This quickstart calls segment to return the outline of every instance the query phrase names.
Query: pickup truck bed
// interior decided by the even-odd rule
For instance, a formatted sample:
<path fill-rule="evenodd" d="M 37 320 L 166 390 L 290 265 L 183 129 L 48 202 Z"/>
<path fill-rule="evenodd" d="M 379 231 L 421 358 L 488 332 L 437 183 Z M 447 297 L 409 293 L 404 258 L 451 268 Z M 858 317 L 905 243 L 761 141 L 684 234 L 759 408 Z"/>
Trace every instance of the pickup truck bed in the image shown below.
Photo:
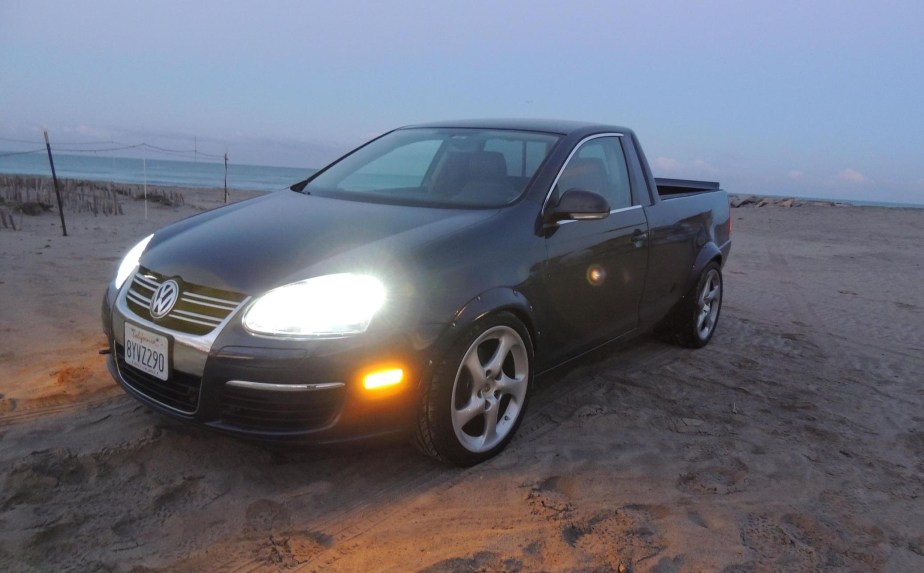
<path fill-rule="evenodd" d="M 672 196 L 692 194 L 720 189 L 720 184 L 717 182 L 680 179 L 659 178 L 655 178 L 655 181 L 659 195 L 663 198 L 668 198 Z"/>

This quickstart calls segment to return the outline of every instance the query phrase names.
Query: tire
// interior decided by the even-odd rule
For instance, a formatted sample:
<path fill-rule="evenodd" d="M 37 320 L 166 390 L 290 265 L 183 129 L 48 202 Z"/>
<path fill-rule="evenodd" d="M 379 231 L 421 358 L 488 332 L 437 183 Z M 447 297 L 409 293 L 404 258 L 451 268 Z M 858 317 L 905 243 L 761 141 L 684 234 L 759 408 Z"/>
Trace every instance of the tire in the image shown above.
<path fill-rule="evenodd" d="M 665 341 L 692 348 L 700 348 L 708 344 L 715 332 L 721 309 L 723 290 L 723 282 L 720 265 L 714 261 L 706 266 L 693 288 L 685 295 L 674 309 L 655 331 Z"/>
<path fill-rule="evenodd" d="M 522 322 L 509 312 L 499 312 L 482 319 L 467 329 L 454 343 L 423 388 L 423 393 L 418 411 L 415 444 L 424 453 L 438 460 L 460 466 L 471 466 L 497 455 L 512 439 L 524 416 L 533 374 L 533 349 L 529 334 Z"/>

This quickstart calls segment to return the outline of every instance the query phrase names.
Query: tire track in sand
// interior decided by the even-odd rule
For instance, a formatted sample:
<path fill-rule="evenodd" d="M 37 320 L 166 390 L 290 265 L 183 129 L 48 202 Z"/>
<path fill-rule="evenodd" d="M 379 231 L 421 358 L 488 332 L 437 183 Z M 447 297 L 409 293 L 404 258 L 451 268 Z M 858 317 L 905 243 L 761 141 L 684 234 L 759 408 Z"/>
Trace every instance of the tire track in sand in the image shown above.
<path fill-rule="evenodd" d="M 792 313 L 793 318 L 808 325 L 806 336 L 822 353 L 824 360 L 821 365 L 823 377 L 834 380 L 843 366 L 849 364 L 848 355 L 836 341 L 833 335 L 798 288 L 798 283 L 785 257 L 768 248 L 768 256 L 771 267 L 776 273 L 779 278 L 779 284 Z"/>
<path fill-rule="evenodd" d="M 395 479 L 371 491 L 359 502 L 349 507 L 330 512 L 309 522 L 311 531 L 324 533 L 325 544 L 310 543 L 313 550 L 308 556 L 288 555 L 298 563 L 293 571 L 324 571 L 335 566 L 337 562 L 361 548 L 356 540 L 386 522 L 400 522 L 418 510 L 414 503 L 388 503 L 395 499 L 408 499 L 425 493 L 438 496 L 466 480 L 473 472 L 482 471 L 481 465 L 464 470 L 434 463 L 427 470 L 405 479 Z M 600 383 L 595 373 L 603 363 L 610 364 L 618 360 L 623 373 L 644 370 L 670 362 L 676 358 L 681 349 L 647 338 L 642 338 L 617 349 L 594 351 L 589 358 L 579 359 L 543 377 L 534 389 L 529 409 L 513 442 L 521 446 L 535 442 L 564 423 L 588 402 L 587 393 Z M 243 562 L 233 558 L 215 569 L 231 573 L 248 573 L 277 568 L 277 564 L 265 559 L 251 557 Z"/>
<path fill-rule="evenodd" d="M 3 413 L 0 417 L 0 427 L 32 421 L 38 418 L 79 410 L 88 410 L 129 398 L 117 385 L 112 391 L 107 391 L 101 395 L 75 401 L 68 401 L 60 403 L 55 403 L 45 406 L 29 406 L 27 402 L 24 408 Z"/>

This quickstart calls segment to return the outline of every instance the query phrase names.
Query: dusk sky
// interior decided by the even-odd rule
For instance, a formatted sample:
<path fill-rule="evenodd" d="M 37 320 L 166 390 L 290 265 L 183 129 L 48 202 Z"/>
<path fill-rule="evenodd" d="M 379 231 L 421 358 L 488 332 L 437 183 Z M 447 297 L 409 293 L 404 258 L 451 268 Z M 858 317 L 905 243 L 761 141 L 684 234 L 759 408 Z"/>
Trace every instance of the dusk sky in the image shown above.
<path fill-rule="evenodd" d="M 317 167 L 360 142 L 396 126 L 430 120 L 511 116 L 588 120 L 631 127 L 638 133 L 656 175 L 717 180 L 730 192 L 924 203 L 924 1 L 625 2 L 246 2 L 113 1 L 57 2 L 0 0 L 0 150 L 27 148 L 47 128 L 54 141 L 148 143 L 228 154 L 238 163 Z"/>

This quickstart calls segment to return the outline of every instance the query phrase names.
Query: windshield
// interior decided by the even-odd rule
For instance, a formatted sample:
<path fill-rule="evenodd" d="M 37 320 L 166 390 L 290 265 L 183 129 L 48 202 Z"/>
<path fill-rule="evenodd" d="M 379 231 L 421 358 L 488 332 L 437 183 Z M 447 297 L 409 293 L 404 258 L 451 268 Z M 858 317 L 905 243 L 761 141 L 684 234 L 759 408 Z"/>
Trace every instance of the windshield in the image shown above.
<path fill-rule="evenodd" d="M 361 200 L 440 206 L 481 208 L 503 206 L 518 198 L 559 138 L 551 134 L 505 130 L 446 128 L 410 128 L 391 132 L 359 149 L 314 177 L 305 188 L 306 192 L 316 195 Z"/>

